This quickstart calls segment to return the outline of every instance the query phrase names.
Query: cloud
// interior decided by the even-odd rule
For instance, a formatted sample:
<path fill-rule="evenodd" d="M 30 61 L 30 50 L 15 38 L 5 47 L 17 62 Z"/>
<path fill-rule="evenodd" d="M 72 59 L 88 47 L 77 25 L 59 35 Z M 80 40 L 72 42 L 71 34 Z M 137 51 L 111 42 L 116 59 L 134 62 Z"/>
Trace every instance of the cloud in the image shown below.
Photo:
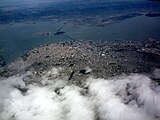
<path fill-rule="evenodd" d="M 82 90 L 78 87 L 74 86 L 68 86 L 66 87 L 61 91 L 63 95 L 64 99 L 64 101 L 62 103 L 64 104 L 64 108 L 67 108 L 65 109 L 66 115 L 66 119 L 69 120 L 81 120 L 83 117 L 83 120 L 94 120 L 94 112 L 93 108 L 92 103 L 89 99 L 89 98 L 80 94 L 80 90 Z"/>
<path fill-rule="evenodd" d="M 27 85 L 24 83 L 24 79 L 29 73 L 22 75 L 9 77 L 0 81 L 0 120 L 54 120 L 81 120 L 82 118 L 85 120 L 142 120 L 156 120 L 160 119 L 160 105 L 159 101 L 160 97 L 160 86 L 156 85 L 149 77 L 143 75 L 135 74 L 128 76 L 114 77 L 110 79 L 96 79 L 92 77 L 88 78 L 85 84 L 85 88 L 83 87 L 81 88 L 75 85 L 68 83 L 65 78 L 58 78 L 61 69 L 55 69 L 55 68 L 45 73 L 41 78 L 43 85 L 33 84 Z M 22 88 L 28 88 L 24 93 L 20 88 L 13 86 L 18 86 L 18 84 Z"/>
<path fill-rule="evenodd" d="M 97 110 L 99 113 L 101 119 L 104 120 L 150 120 L 154 119 L 155 116 L 159 115 L 160 110 L 159 108 L 160 104 L 158 101 L 160 94 L 155 93 L 150 87 L 150 79 L 144 76 L 139 75 L 135 75 L 126 78 L 120 79 L 108 80 L 98 79 L 93 82 L 89 85 L 90 87 L 90 94 L 95 97 L 93 97 L 95 100 L 95 105 L 97 106 Z M 126 104 L 123 98 L 127 98 L 128 96 L 128 101 L 130 98 L 130 102 L 129 100 Z M 130 89 L 129 87 L 127 86 L 131 84 Z M 131 89 L 130 90 L 130 94 L 129 91 L 127 90 Z M 138 105 L 142 104 L 142 106 Z M 128 104 L 131 103 L 132 101 L 132 104 Z M 135 101 L 138 100 L 140 101 Z"/>

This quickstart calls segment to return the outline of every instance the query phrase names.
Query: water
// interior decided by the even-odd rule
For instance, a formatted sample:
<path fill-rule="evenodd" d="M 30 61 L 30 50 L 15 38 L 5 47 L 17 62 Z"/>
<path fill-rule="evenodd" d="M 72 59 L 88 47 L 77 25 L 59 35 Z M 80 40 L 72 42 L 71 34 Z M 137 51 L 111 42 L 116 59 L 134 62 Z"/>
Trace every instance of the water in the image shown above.
<path fill-rule="evenodd" d="M 80 25 L 75 27 L 74 24 L 70 23 L 66 24 L 63 29 L 66 33 L 64 35 L 60 35 L 42 36 L 41 35 L 33 36 L 33 33 L 40 32 L 50 32 L 54 33 L 58 27 L 62 25 L 65 22 L 55 22 L 57 21 L 51 22 L 38 22 L 35 24 L 31 23 L 29 24 L 25 23 L 3 24 L 0 25 L 0 47 L 2 56 L 7 60 L 5 61 L 10 62 L 14 60 L 19 56 L 24 54 L 27 51 L 42 44 L 48 44 L 62 41 L 79 40 L 133 40 L 131 41 L 138 40 L 144 40 L 150 38 L 160 39 L 160 17 L 156 17 L 152 18 L 143 16 L 138 16 L 140 17 L 131 18 L 124 21 L 118 22 L 120 23 L 111 24 L 105 27 L 93 27 L 84 25 Z"/>

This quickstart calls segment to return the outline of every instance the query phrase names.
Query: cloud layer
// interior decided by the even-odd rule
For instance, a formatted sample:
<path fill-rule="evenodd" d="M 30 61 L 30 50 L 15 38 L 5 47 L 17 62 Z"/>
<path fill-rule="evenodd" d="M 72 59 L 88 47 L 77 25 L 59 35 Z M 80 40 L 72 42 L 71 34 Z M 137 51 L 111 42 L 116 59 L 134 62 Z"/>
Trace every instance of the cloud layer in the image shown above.
<path fill-rule="evenodd" d="M 54 68 L 43 76 L 41 77 L 43 85 L 34 84 L 25 85 L 24 79 L 28 74 L 17 76 L 13 76 L 9 78 L 0 81 L 0 120 L 83 120 L 145 120 L 160 120 L 160 87 L 156 84 L 148 77 L 143 75 L 135 74 L 129 76 L 115 77 L 107 80 L 103 79 L 96 79 L 91 77 L 86 80 L 85 86 L 81 87 L 71 84 L 67 83 L 66 79 L 58 79 L 56 76 L 59 74 L 57 69 Z"/>

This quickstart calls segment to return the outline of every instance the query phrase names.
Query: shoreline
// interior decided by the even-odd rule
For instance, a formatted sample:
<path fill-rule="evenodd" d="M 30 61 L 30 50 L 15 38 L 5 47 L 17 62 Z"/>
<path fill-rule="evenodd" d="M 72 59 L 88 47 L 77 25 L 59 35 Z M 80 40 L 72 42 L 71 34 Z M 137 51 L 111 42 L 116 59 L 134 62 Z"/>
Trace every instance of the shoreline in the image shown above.
<path fill-rule="evenodd" d="M 61 67 L 64 69 L 62 74 L 66 74 L 70 76 L 69 80 L 77 79 L 77 81 L 85 79 L 89 76 L 93 76 L 97 78 L 103 78 L 107 79 L 108 77 L 117 76 L 125 74 L 137 73 L 150 74 L 156 69 L 160 69 L 160 63 L 158 62 L 160 58 L 160 41 L 156 40 L 149 40 L 144 42 L 120 41 L 109 42 L 105 41 L 101 41 L 97 42 L 93 41 L 85 41 L 77 42 L 73 41 L 67 42 L 63 42 L 51 44 L 42 45 L 31 50 L 24 55 L 20 57 L 15 61 L 5 67 L 0 69 L 0 77 L 8 77 L 13 75 L 27 73 L 25 72 L 30 71 L 35 72 L 35 76 L 41 76 L 44 72 L 53 68 L 54 67 L 58 68 Z M 79 84 L 81 83 L 76 83 Z"/>

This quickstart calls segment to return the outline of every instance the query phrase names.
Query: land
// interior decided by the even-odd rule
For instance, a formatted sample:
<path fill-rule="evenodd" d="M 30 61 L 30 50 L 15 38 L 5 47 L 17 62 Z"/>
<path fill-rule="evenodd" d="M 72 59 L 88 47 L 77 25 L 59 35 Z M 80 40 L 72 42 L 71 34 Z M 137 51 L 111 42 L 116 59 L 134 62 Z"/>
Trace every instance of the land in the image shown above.
<path fill-rule="evenodd" d="M 87 77 L 91 76 L 105 78 L 124 74 L 139 73 L 147 74 L 152 73 L 156 69 L 160 68 L 159 58 L 160 60 L 160 41 L 151 39 L 144 42 L 118 41 L 109 42 L 105 41 L 101 41 L 97 42 L 93 41 L 81 41 L 75 42 L 77 41 L 64 42 L 56 43 L 48 45 L 42 45 L 39 47 L 33 49 L 22 56 L 15 61 L 0 70 L 0 77 L 8 77 L 12 75 L 21 74 L 26 73 L 26 71 L 32 71 L 35 76 L 33 77 L 38 78 L 43 75 L 44 72 L 49 70 L 54 67 L 59 68 L 63 68 L 61 76 L 69 76 L 68 80 L 76 82 L 76 84 L 81 85 L 82 81 L 86 79 Z"/>
<path fill-rule="evenodd" d="M 144 15 L 151 12 L 156 12 L 160 10 L 160 7 L 158 3 L 153 1 L 152 2 L 146 1 L 130 1 L 110 2 L 102 0 L 98 1 L 89 1 L 79 0 L 75 2 L 71 0 L 70 1 L 64 2 L 60 2 L 54 3 L 56 2 L 51 2 L 43 4 L 38 4 L 40 5 L 32 7 L 35 3 L 27 4 L 29 3 L 23 3 L 23 7 L 19 8 L 20 7 L 14 7 L 15 9 L 10 10 L 10 7 L 4 6 L 0 6 L 2 8 L 0 12 L 0 24 L 6 24 L 16 22 L 23 22 L 28 23 L 28 21 L 31 21 L 31 23 L 36 24 L 36 22 L 41 21 L 56 21 L 54 20 L 60 21 L 64 21 L 69 22 L 76 25 L 85 25 L 102 27 L 107 25 L 112 24 L 131 18 L 139 16 Z"/>
<path fill-rule="evenodd" d="M 149 13 L 148 13 L 144 16 L 151 17 L 160 17 L 160 12 L 151 12 Z"/>
<path fill-rule="evenodd" d="M 4 57 L 0 56 L 0 67 L 2 67 L 6 66 L 7 62 L 6 64 Z"/>

